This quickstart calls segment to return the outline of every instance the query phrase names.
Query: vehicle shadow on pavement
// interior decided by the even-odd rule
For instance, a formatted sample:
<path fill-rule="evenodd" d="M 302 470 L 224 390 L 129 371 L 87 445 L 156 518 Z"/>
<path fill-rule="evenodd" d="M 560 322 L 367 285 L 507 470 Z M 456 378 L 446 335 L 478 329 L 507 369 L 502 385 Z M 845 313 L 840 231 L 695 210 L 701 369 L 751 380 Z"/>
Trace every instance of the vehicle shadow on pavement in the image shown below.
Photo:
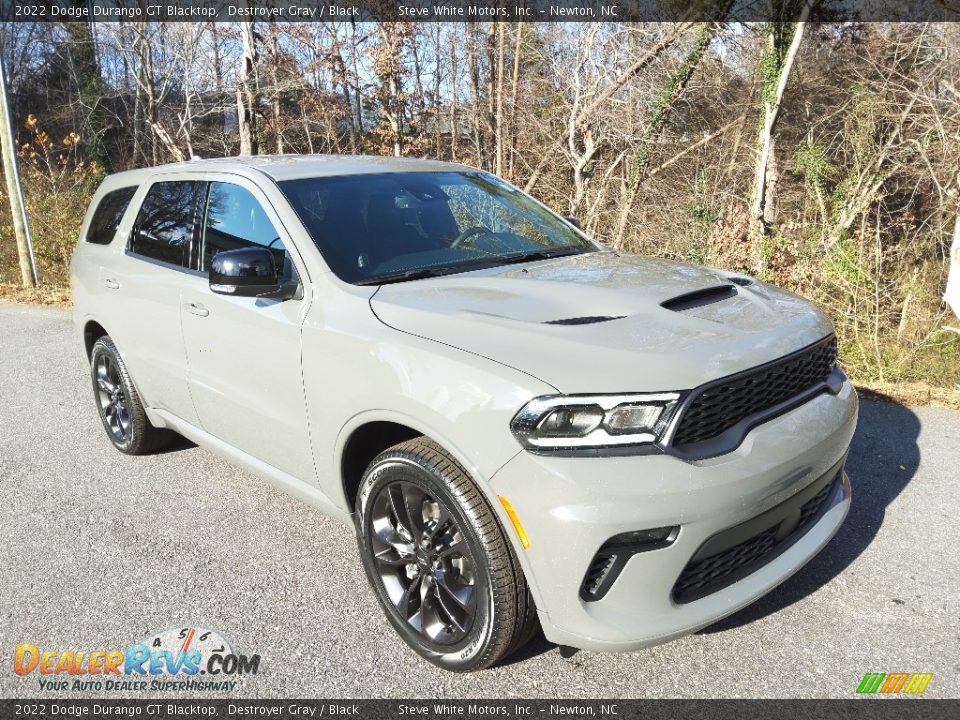
<path fill-rule="evenodd" d="M 162 447 L 154 451 L 152 454 L 161 455 L 197 447 L 195 443 L 179 434 L 176 434 L 170 442 Z"/>
<path fill-rule="evenodd" d="M 872 400 L 861 400 L 859 421 L 846 464 L 852 487 L 852 504 L 847 519 L 831 542 L 803 568 L 783 584 L 750 606 L 704 629 L 700 633 L 710 634 L 740 627 L 779 611 L 815 592 L 842 572 L 873 542 L 883 523 L 886 510 L 915 476 L 920 462 L 920 450 L 917 442 L 921 425 L 919 418 L 907 407 L 897 403 Z"/>
<path fill-rule="evenodd" d="M 544 637 L 543 631 L 538 629 L 530 641 L 520 648 L 515 652 L 495 665 L 498 667 L 505 667 L 526 661 L 549 652 L 559 647 Z"/>

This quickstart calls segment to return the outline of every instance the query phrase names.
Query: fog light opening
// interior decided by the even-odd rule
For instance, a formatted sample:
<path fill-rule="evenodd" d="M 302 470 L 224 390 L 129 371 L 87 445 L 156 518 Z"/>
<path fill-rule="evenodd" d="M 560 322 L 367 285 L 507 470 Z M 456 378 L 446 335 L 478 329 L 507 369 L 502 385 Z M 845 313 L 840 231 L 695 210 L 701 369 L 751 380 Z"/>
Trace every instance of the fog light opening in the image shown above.
<path fill-rule="evenodd" d="M 680 530 L 679 525 L 662 527 L 628 532 L 616 535 L 607 540 L 594 556 L 587 570 L 580 588 L 580 596 L 583 601 L 590 602 L 601 600 L 611 588 L 631 557 L 636 554 L 668 547 L 676 540 Z"/>

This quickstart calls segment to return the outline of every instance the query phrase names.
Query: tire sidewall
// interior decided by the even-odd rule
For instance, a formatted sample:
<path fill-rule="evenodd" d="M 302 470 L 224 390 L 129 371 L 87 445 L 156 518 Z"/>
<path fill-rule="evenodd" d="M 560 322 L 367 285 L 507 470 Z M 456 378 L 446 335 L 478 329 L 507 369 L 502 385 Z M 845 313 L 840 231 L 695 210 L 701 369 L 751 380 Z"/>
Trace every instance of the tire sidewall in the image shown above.
<path fill-rule="evenodd" d="M 455 495 L 442 479 L 431 470 L 412 458 L 398 454 L 382 456 L 373 462 L 365 474 L 357 497 L 357 528 L 361 557 L 366 574 L 388 619 L 401 637 L 419 654 L 431 662 L 446 669 L 457 671 L 469 670 L 484 657 L 493 637 L 493 630 L 497 615 L 491 583 L 490 568 L 486 550 L 475 531 L 471 519 L 464 511 Z M 478 586 L 478 607 L 473 626 L 465 639 L 453 646 L 444 646 L 431 642 L 415 631 L 399 614 L 387 595 L 373 558 L 370 543 L 370 520 L 368 513 L 372 501 L 384 486 L 400 480 L 415 483 L 433 497 L 442 501 L 454 517 L 466 541 L 475 565 L 474 578 Z"/>

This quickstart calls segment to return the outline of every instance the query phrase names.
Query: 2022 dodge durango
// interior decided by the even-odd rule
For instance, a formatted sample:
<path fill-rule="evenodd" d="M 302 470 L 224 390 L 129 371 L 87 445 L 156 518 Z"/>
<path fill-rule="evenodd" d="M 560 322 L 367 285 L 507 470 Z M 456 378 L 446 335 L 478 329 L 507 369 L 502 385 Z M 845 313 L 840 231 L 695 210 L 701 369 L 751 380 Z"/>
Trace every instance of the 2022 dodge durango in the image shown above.
<path fill-rule="evenodd" d="M 857 419 L 857 396 L 836 362 L 836 343 L 830 321 L 809 302 L 747 276 L 611 251 L 515 187 L 485 172 L 450 163 L 367 157 L 294 156 L 198 161 L 111 175 L 94 196 L 71 264 L 76 329 L 91 369 L 94 399 L 109 440 L 124 454 L 150 453 L 178 433 L 356 527 L 364 571 L 391 625 L 416 652 L 441 667 L 460 672 L 487 667 L 522 646 L 541 625 L 547 640 L 583 649 L 625 651 L 667 641 L 731 614 L 780 584 L 823 548 L 844 520 L 851 499 L 844 461 Z"/>

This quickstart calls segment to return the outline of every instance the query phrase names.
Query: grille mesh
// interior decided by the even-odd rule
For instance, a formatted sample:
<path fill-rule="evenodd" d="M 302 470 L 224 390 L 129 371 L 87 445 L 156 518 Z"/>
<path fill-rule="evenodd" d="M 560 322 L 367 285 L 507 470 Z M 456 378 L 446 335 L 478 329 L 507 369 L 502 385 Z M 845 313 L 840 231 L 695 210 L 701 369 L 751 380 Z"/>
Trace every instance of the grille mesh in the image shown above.
<path fill-rule="evenodd" d="M 748 372 L 739 374 L 712 384 L 700 390 L 689 404 L 679 422 L 672 444 L 678 447 L 695 444 L 717 437 L 747 417 L 772 407 L 791 398 L 825 380 L 833 369 L 837 356 L 836 338 L 832 336 L 799 353 Z"/>
<path fill-rule="evenodd" d="M 724 588 L 773 559 L 780 549 L 790 544 L 816 522 L 826 501 L 837 483 L 836 478 L 827 484 L 801 507 L 799 523 L 790 534 L 778 541 L 776 537 L 779 528 L 779 524 L 762 531 L 749 539 L 729 549 L 698 561 L 691 561 L 681 574 L 674 587 L 674 598 L 680 603 L 693 601 Z"/>

